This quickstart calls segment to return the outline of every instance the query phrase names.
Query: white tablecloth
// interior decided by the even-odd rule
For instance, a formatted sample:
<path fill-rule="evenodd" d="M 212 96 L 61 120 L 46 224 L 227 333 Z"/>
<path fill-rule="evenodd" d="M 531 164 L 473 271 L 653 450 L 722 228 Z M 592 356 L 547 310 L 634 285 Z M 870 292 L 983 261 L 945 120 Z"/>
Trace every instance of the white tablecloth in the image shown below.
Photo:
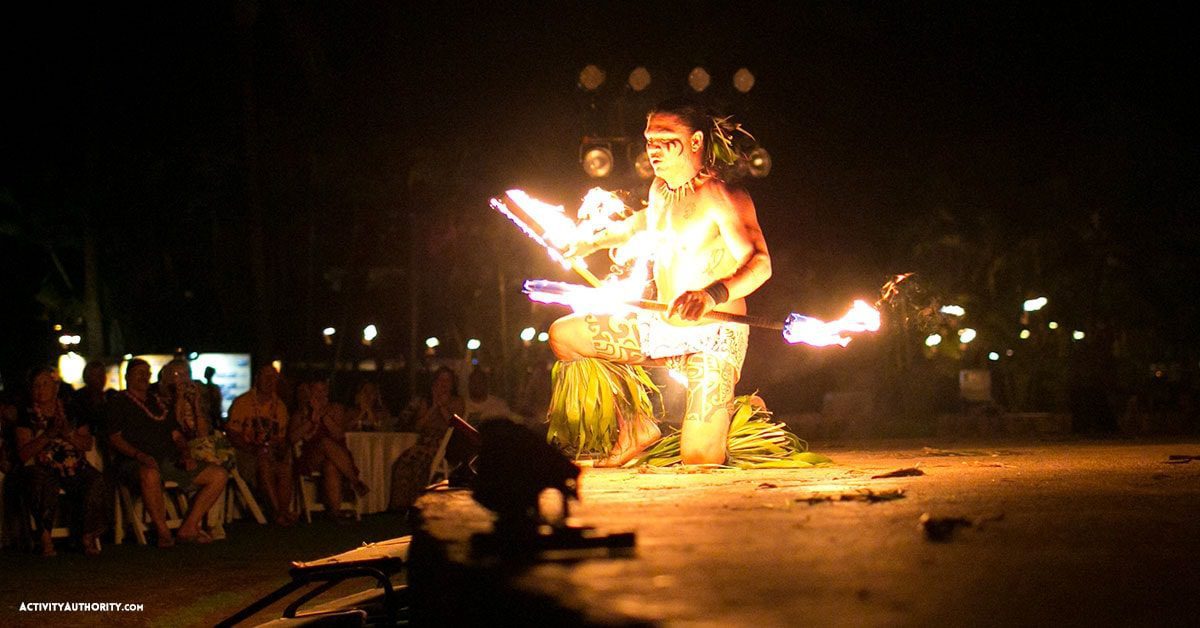
<path fill-rule="evenodd" d="M 359 470 L 363 480 L 370 488 L 370 492 L 365 496 L 359 498 L 359 511 L 364 514 L 386 511 L 389 502 L 392 465 L 402 452 L 416 444 L 418 437 L 417 433 L 405 432 L 347 432 L 345 435 L 348 448 Z"/>

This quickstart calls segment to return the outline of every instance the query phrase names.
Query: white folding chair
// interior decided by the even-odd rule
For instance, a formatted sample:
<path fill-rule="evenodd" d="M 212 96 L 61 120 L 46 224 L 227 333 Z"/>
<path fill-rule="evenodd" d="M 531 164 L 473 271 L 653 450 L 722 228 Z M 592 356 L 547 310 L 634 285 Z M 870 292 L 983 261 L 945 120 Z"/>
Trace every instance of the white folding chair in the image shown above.
<path fill-rule="evenodd" d="M 145 533 L 148 529 L 149 513 L 145 512 L 144 503 L 140 495 L 134 496 L 126 485 L 121 484 L 117 487 L 115 499 L 114 541 L 117 545 L 123 543 L 126 527 L 130 527 L 139 545 L 146 545 Z M 188 499 L 184 492 L 175 481 L 165 481 L 163 487 L 163 495 L 166 508 L 166 523 L 169 529 L 174 530 L 179 527 L 188 508 Z"/>

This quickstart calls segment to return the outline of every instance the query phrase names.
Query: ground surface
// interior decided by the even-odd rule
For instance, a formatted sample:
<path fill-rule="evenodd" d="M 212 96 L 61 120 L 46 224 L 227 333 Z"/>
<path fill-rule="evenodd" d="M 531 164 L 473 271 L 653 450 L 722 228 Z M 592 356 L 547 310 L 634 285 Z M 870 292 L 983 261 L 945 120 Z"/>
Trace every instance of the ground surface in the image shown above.
<path fill-rule="evenodd" d="M 597 623 L 639 620 L 667 625 L 759 626 L 1098 625 L 1196 625 L 1200 607 L 1200 460 L 1167 465 L 1169 455 L 1200 455 L 1200 439 L 1153 443 L 1116 441 L 966 443 L 934 440 L 815 446 L 835 460 L 830 467 L 802 470 L 681 472 L 586 469 L 582 480 L 583 500 L 574 513 L 586 524 L 638 533 L 635 556 L 542 564 L 518 571 L 498 584 L 580 612 Z M 319 557 L 408 532 L 399 515 L 375 515 L 351 526 L 322 522 L 285 529 L 242 523 L 230 525 L 230 539 L 207 547 L 182 546 L 169 550 L 132 546 L 108 547 L 97 560 L 65 552 L 50 560 L 8 552 L 0 553 L 0 626 L 114 625 L 210 625 L 286 581 L 287 561 Z M 491 524 L 465 492 L 428 495 L 429 512 L 449 516 L 431 526 L 447 539 Z M 19 613 L 21 601 L 108 601 L 144 603 L 142 613 L 96 614 Z M 932 542 L 918 526 L 921 514 L 970 520 L 943 542 Z M 904 497 L 888 501 L 823 501 L 873 491 L 876 495 L 902 488 Z M 925 475 L 885 479 L 870 476 L 915 466 Z M 262 620 L 278 615 L 278 607 L 259 615 Z"/>
<path fill-rule="evenodd" d="M 574 512 L 585 524 L 638 532 L 636 556 L 537 565 L 508 580 L 518 590 L 543 594 L 599 623 L 640 620 L 671 625 L 753 626 L 1106 625 L 1198 625 L 1200 614 L 1200 461 L 1166 464 L 1170 454 L 1200 455 L 1200 440 L 1167 443 L 1093 442 L 964 444 L 929 441 L 819 448 L 836 461 L 830 467 L 804 470 L 718 471 L 699 473 L 587 470 L 582 478 L 583 502 Z M 450 540 L 463 531 L 440 517 L 472 518 L 473 505 L 460 494 L 426 497 L 436 533 Z M 970 521 L 940 543 L 930 540 L 918 522 L 926 514 Z M 823 501 L 861 498 L 868 490 L 878 494 L 899 489 L 904 497 L 887 501 Z M 924 476 L 872 479 L 874 475 L 915 466 Z"/>
<path fill-rule="evenodd" d="M 308 560 L 344 551 L 364 543 L 408 534 L 407 523 L 397 514 L 366 515 L 361 522 L 341 524 L 315 518 L 313 524 L 300 523 L 292 527 L 263 526 L 250 522 L 236 522 L 227 526 L 228 539 L 207 545 L 180 545 L 166 550 L 130 544 L 104 547 L 101 557 L 92 558 L 62 550 L 52 560 L 6 550 L 0 554 L 0 626 L 210 626 L 288 581 L 288 567 L 291 560 Z M 77 602 L 143 603 L 143 612 L 91 613 L 19 612 L 20 602 Z M 257 616 L 263 620 L 280 616 L 281 603 Z"/>

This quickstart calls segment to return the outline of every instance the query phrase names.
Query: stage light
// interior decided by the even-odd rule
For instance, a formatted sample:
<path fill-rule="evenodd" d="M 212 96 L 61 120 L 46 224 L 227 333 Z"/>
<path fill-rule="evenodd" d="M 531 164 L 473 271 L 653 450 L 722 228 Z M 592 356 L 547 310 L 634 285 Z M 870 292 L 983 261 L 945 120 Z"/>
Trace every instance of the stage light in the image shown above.
<path fill-rule="evenodd" d="M 1023 302 L 1023 310 L 1026 312 L 1031 312 L 1041 310 L 1048 302 L 1047 297 L 1037 297 L 1039 298 L 1030 299 Z"/>
<path fill-rule="evenodd" d="M 477 339 L 473 338 L 468 340 L 466 348 L 470 351 L 478 350 L 481 346 L 481 341 Z"/>
<path fill-rule="evenodd" d="M 965 316 L 965 310 L 963 307 L 956 305 L 947 305 L 942 307 L 941 307 L 939 311 L 944 314 L 960 317 Z"/>
<path fill-rule="evenodd" d="M 193 361 L 198 359 L 199 357 L 199 353 L 197 352 L 190 352 L 188 358 Z"/>
<path fill-rule="evenodd" d="M 1026 329 L 1022 329 L 1019 335 L 1019 336 L 1022 340 L 1030 338 L 1031 334 L 1030 330 Z"/>
<path fill-rule="evenodd" d="M 1000 357 L 998 353 L 996 352 L 989 352 L 988 357 L 989 361 L 998 361 Z"/>
<path fill-rule="evenodd" d="M 547 342 L 549 338 L 549 336 L 548 332 L 540 332 L 537 337 L 538 342 Z"/>
<path fill-rule="evenodd" d="M 81 342 L 81 337 L 77 335 L 65 334 L 59 337 L 58 341 L 63 347 L 67 347 L 77 345 Z"/>
<path fill-rule="evenodd" d="M 580 158 L 583 169 L 588 175 L 594 178 L 600 178 L 608 176 L 612 172 L 614 161 L 611 146 L 606 143 L 585 143 L 581 147 Z"/>
<path fill-rule="evenodd" d="M 273 367 L 277 372 L 282 372 L 282 361 L 280 360 L 275 360 L 271 363 Z"/>
<path fill-rule="evenodd" d="M 606 73 L 597 66 L 589 64 L 580 71 L 579 78 L 579 85 L 587 91 L 594 91 L 600 87 L 604 82 L 606 78 Z"/>
<path fill-rule="evenodd" d="M 749 92 L 753 87 L 755 83 L 755 77 L 748 69 L 743 67 L 736 71 L 733 76 L 733 85 L 737 91 L 744 94 Z"/>
<path fill-rule="evenodd" d="M 650 179 L 655 175 L 647 153 L 643 147 L 639 146 L 640 150 L 639 149 L 632 160 L 636 174 L 642 179 Z"/>
<path fill-rule="evenodd" d="M 1048 324 L 1048 328 L 1052 330 L 1054 330 L 1058 329 L 1059 325 L 1056 321 L 1050 321 Z"/>
<path fill-rule="evenodd" d="M 651 82 L 651 75 L 645 67 L 640 66 L 631 71 L 628 80 L 629 86 L 636 92 L 640 92 L 647 88 Z"/>
<path fill-rule="evenodd" d="M 755 147 L 747 156 L 749 174 L 756 178 L 764 178 L 770 173 L 772 166 L 772 160 L 767 150 L 761 147 Z"/>
<path fill-rule="evenodd" d="M 697 66 L 691 70 L 687 78 L 687 82 L 692 89 L 697 92 L 702 92 L 709 87 L 711 80 L 711 75 L 702 67 Z"/>
<path fill-rule="evenodd" d="M 128 354 L 128 353 L 123 355 L 123 360 L 125 361 L 129 361 L 133 359 L 134 357 L 132 354 Z"/>
<path fill-rule="evenodd" d="M 925 345 L 929 347 L 934 347 L 938 345 L 942 342 L 942 336 L 938 334 L 930 334 L 924 341 Z"/>
<path fill-rule="evenodd" d="M 430 349 L 434 349 L 440 345 L 440 340 L 436 337 L 430 337 L 425 340 L 425 345 Z"/>
<path fill-rule="evenodd" d="M 373 324 L 368 324 L 363 330 L 362 336 L 364 344 L 369 345 L 378 335 L 377 327 Z"/>
<path fill-rule="evenodd" d="M 64 327 L 60 324 L 56 324 L 52 327 L 54 331 L 62 331 Z"/>
<path fill-rule="evenodd" d="M 520 338 L 522 341 L 529 342 L 533 340 L 536 334 L 536 330 L 532 327 L 527 327 L 520 332 Z"/>
<path fill-rule="evenodd" d="M 1085 332 L 1077 330 L 1072 333 L 1072 338 L 1077 341 L 1085 338 Z"/>
<path fill-rule="evenodd" d="M 334 336 L 337 330 L 333 327 L 326 327 L 322 332 L 324 336 L 329 337 Z"/>
<path fill-rule="evenodd" d="M 976 338 L 977 334 L 976 330 L 972 328 L 964 328 L 958 332 L 960 342 L 964 344 L 969 343 Z"/>

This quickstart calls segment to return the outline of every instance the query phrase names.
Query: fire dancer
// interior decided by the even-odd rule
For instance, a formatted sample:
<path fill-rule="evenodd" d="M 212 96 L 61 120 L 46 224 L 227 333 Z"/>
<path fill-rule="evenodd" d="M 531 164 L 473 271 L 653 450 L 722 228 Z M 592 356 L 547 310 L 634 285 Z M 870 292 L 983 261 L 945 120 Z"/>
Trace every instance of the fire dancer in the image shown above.
<path fill-rule="evenodd" d="M 741 314 L 746 313 L 745 297 L 757 290 L 771 275 L 770 259 L 751 199 L 744 189 L 728 183 L 722 173 L 738 160 L 734 134 L 744 133 L 741 128 L 687 100 L 675 99 L 659 104 L 649 113 L 644 134 L 649 159 L 655 174 L 646 209 L 568 248 L 567 256 L 583 256 L 600 249 L 620 246 L 639 234 L 647 234 L 653 244 L 653 279 L 658 299 L 672 303 L 667 315 L 645 311 L 621 314 L 579 312 L 555 321 L 550 330 L 550 346 L 566 368 L 584 358 L 597 358 L 624 365 L 667 365 L 687 377 L 687 402 L 680 440 L 682 461 L 686 464 L 717 464 L 724 463 L 734 389 L 745 355 L 749 331 L 746 325 L 702 320 L 712 310 Z M 597 466 L 619 466 L 629 461 L 661 436 L 652 416 L 639 412 L 627 414 L 618 412 L 616 442 L 607 458 L 596 462 Z"/>

